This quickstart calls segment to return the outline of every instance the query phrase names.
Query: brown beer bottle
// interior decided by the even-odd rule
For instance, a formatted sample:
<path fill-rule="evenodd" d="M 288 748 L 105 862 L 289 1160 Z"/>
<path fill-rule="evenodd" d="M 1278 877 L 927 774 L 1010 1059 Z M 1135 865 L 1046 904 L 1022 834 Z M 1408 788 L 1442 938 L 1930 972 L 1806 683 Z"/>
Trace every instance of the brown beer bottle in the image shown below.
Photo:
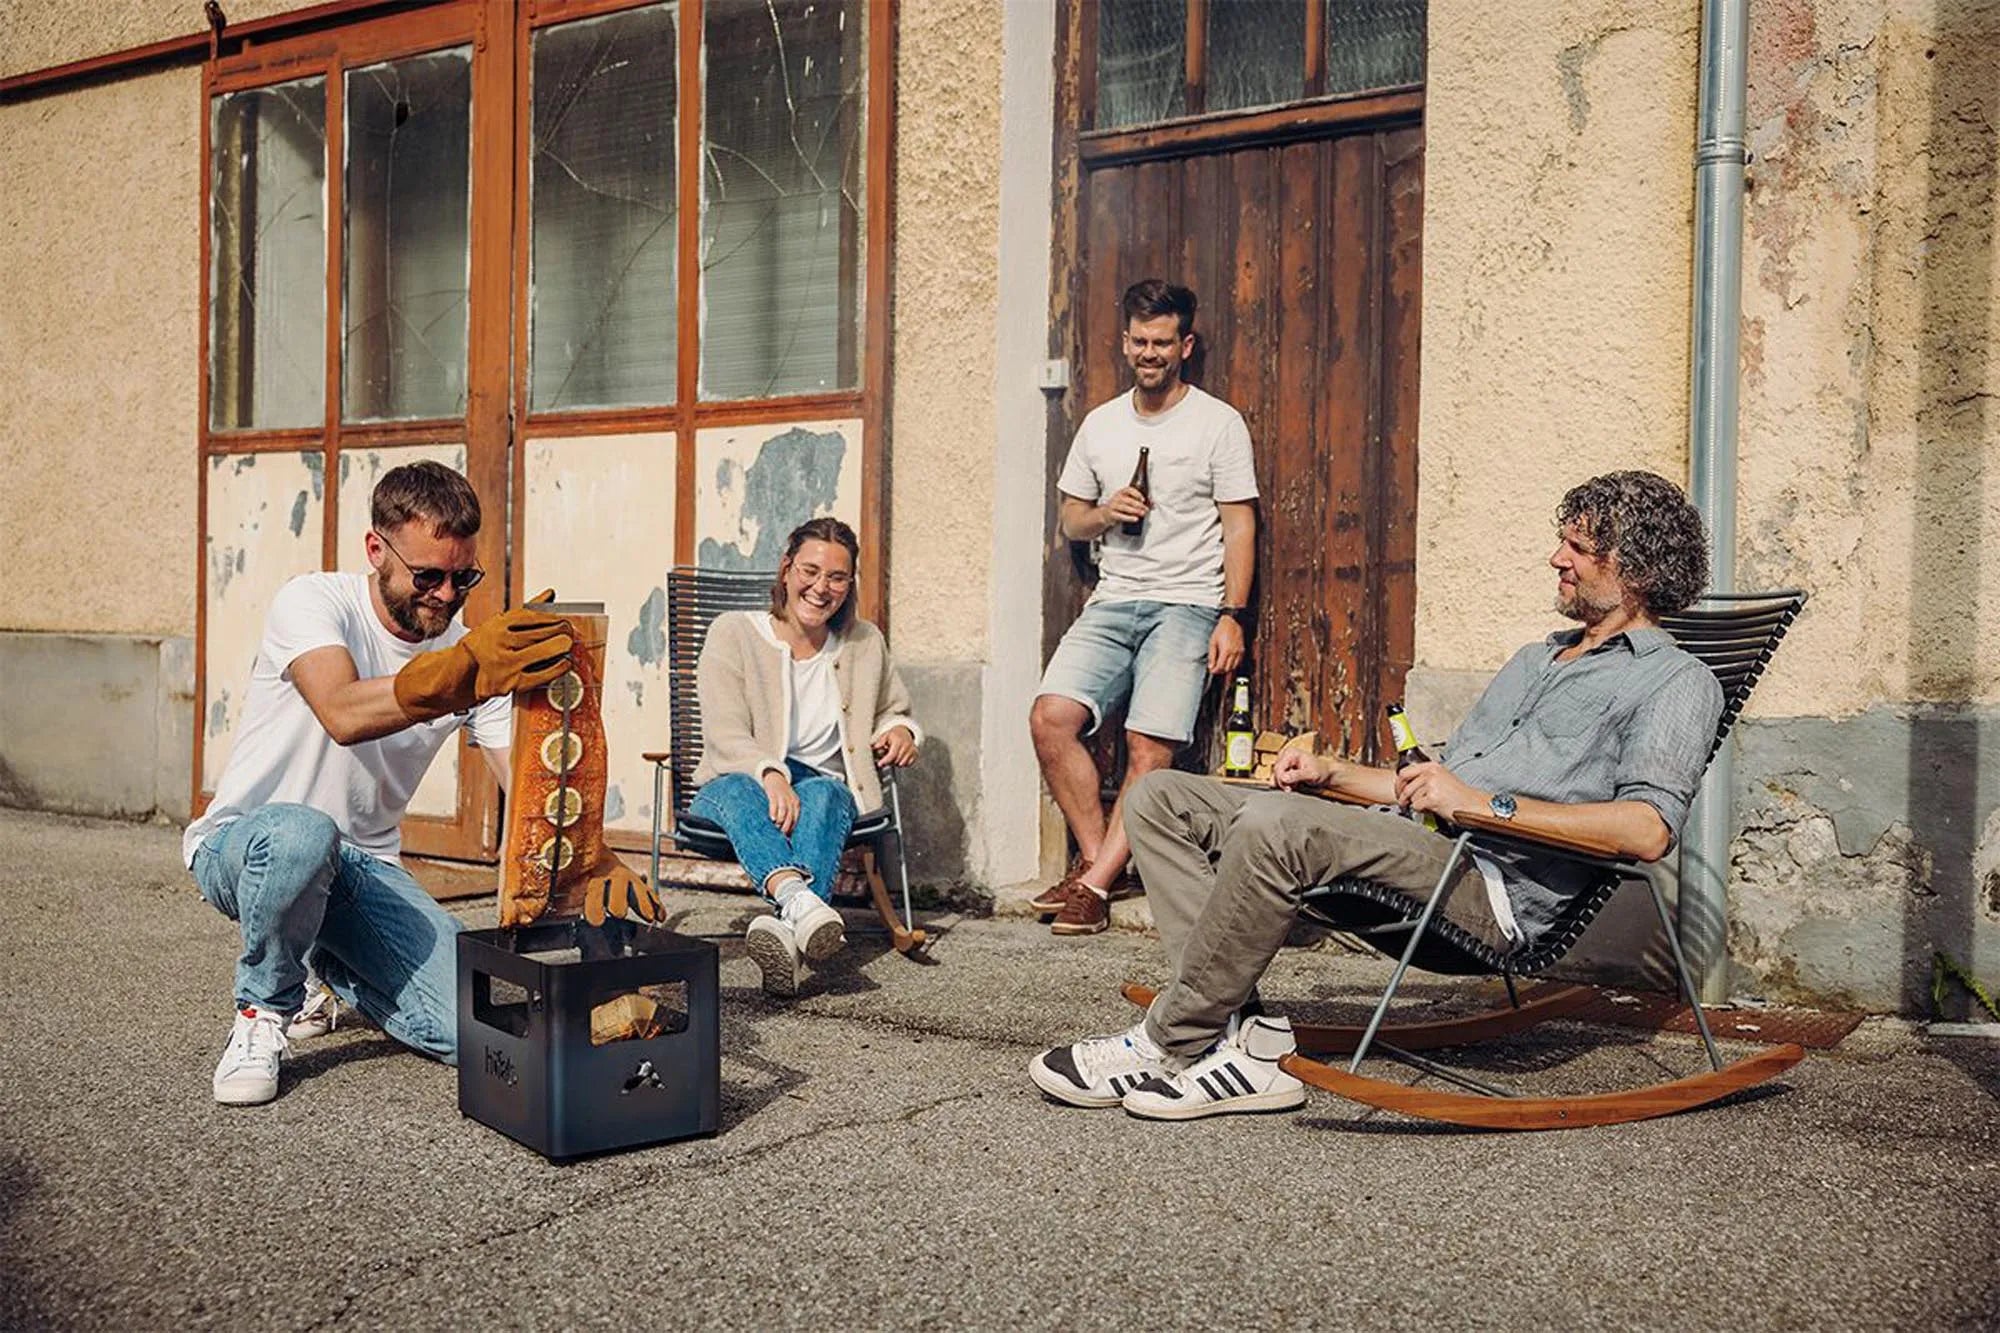
<path fill-rule="evenodd" d="M 1149 447 L 1141 446 L 1138 452 L 1138 461 L 1129 485 L 1136 490 L 1150 503 L 1149 469 Z M 1122 533 L 1127 536 L 1137 537 L 1142 534 L 1144 520 L 1142 519 L 1122 522 L 1120 526 Z"/>
<path fill-rule="evenodd" d="M 1418 743 L 1413 727 L 1399 703 L 1391 703 L 1385 708 L 1397 754 L 1395 769 L 1399 772 L 1414 764 L 1432 762 L 1432 758 Z M 1427 813 L 1423 817 L 1424 826 L 1436 831 L 1438 825 L 1436 817 Z"/>

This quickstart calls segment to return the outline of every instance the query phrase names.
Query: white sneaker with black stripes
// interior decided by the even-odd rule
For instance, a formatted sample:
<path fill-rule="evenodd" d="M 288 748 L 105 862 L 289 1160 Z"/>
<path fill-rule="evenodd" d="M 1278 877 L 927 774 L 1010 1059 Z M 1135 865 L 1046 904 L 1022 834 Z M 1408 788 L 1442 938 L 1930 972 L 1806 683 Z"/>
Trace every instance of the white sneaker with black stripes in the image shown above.
<path fill-rule="evenodd" d="M 1211 1052 L 1186 1068 L 1155 1075 L 1124 1095 L 1122 1105 L 1129 1114 L 1149 1119 L 1186 1120 L 1220 1114 L 1293 1110 L 1305 1102 L 1304 1084 L 1277 1066 L 1279 1058 L 1297 1047 L 1288 1019 L 1259 1016 L 1243 1021 L 1233 1018 L 1224 1035 Z"/>
<path fill-rule="evenodd" d="M 1178 1064 L 1150 1039 L 1142 1022 L 1123 1033 L 1095 1037 L 1045 1051 L 1030 1061 L 1030 1075 L 1037 1087 L 1051 1098 L 1079 1107 L 1106 1108 L 1118 1106 L 1131 1090 L 1152 1077 L 1171 1073 Z"/>

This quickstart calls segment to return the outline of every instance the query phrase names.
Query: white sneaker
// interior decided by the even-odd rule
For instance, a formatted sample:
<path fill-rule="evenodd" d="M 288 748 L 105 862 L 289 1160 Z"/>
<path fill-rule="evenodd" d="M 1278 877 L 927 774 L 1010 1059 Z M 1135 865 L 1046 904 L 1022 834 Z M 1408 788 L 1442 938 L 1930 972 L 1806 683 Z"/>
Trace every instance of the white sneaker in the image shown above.
<path fill-rule="evenodd" d="M 1236 1017 L 1212 1051 L 1188 1067 L 1151 1078 L 1125 1094 L 1122 1104 L 1129 1114 L 1147 1119 L 1187 1120 L 1216 1114 L 1292 1110 L 1305 1102 L 1304 1084 L 1278 1067 L 1277 1060 L 1297 1047 L 1288 1019 L 1259 1016 L 1240 1023 Z"/>
<path fill-rule="evenodd" d="M 751 922 L 745 937 L 746 951 L 761 971 L 763 987 L 767 993 L 783 996 L 796 995 L 800 977 L 800 956 L 792 927 L 776 916 L 761 916 Z"/>
<path fill-rule="evenodd" d="M 799 950 L 807 960 L 818 962 L 830 957 L 844 946 L 844 923 L 839 913 L 810 890 L 801 889 L 790 894 L 780 914 L 785 923 L 790 926 Z"/>
<path fill-rule="evenodd" d="M 1049 1097 L 1078 1107 L 1097 1108 L 1116 1107 L 1131 1090 L 1152 1077 L 1170 1073 L 1178 1065 L 1149 1038 L 1142 1022 L 1125 1032 L 1085 1039 L 1081 1042 L 1044 1051 L 1030 1062 L 1029 1072 L 1036 1086 Z"/>
<path fill-rule="evenodd" d="M 231 1105 L 254 1105 L 271 1101 L 277 1095 L 280 1064 L 287 1050 L 284 1016 L 247 1007 L 237 1014 L 229 1041 L 212 1077 L 214 1101 Z"/>
<path fill-rule="evenodd" d="M 346 1013 L 339 999 L 317 975 L 309 975 L 302 1009 L 294 1015 L 286 1029 L 287 1040 L 305 1040 L 323 1036 L 335 1030 L 345 1018 Z"/>

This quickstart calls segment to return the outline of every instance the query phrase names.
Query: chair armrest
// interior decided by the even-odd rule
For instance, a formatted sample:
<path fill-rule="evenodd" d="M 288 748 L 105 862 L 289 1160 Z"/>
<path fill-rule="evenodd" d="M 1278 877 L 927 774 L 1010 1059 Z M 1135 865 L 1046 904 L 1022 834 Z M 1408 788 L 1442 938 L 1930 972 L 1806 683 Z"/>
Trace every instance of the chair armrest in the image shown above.
<path fill-rule="evenodd" d="M 671 752 L 665 751 L 654 751 L 652 752 L 643 752 L 641 756 L 642 761 L 655 764 L 669 763 L 671 759 Z"/>
<path fill-rule="evenodd" d="M 1504 820 L 1483 812 L 1464 810 L 1451 813 L 1450 822 L 1460 828 L 1495 835 L 1536 847 L 1619 863 L 1638 863 L 1636 859 L 1621 853 L 1617 847 L 1599 839 L 1562 833 L 1549 829 L 1536 827 L 1520 818 Z"/>

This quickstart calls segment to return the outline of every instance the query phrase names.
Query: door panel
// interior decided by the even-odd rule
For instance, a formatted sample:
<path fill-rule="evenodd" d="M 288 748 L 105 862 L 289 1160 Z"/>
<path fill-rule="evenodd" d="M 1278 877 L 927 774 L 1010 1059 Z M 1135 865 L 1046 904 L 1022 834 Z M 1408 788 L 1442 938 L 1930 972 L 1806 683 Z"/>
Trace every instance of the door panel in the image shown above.
<path fill-rule="evenodd" d="M 1187 377 L 1241 410 L 1254 440 L 1261 494 L 1256 633 L 1249 667 L 1259 727 L 1293 732 L 1317 728 L 1327 750 L 1365 760 L 1385 752 L 1382 707 L 1400 697 L 1413 646 L 1418 338 L 1421 250 L 1422 126 L 1337 126 L 1319 137 L 1085 166 L 1079 200 L 1081 266 L 1074 314 L 1081 353 L 1075 416 L 1130 385 L 1119 349 L 1119 296 L 1128 284 L 1151 275 L 1192 285 L 1201 300 L 1197 349 Z M 1050 649 L 1087 593 L 1059 568 L 1051 577 L 1068 595 L 1051 597 Z M 1185 763 L 1213 767 L 1213 729 L 1223 703 L 1217 691 Z"/>

